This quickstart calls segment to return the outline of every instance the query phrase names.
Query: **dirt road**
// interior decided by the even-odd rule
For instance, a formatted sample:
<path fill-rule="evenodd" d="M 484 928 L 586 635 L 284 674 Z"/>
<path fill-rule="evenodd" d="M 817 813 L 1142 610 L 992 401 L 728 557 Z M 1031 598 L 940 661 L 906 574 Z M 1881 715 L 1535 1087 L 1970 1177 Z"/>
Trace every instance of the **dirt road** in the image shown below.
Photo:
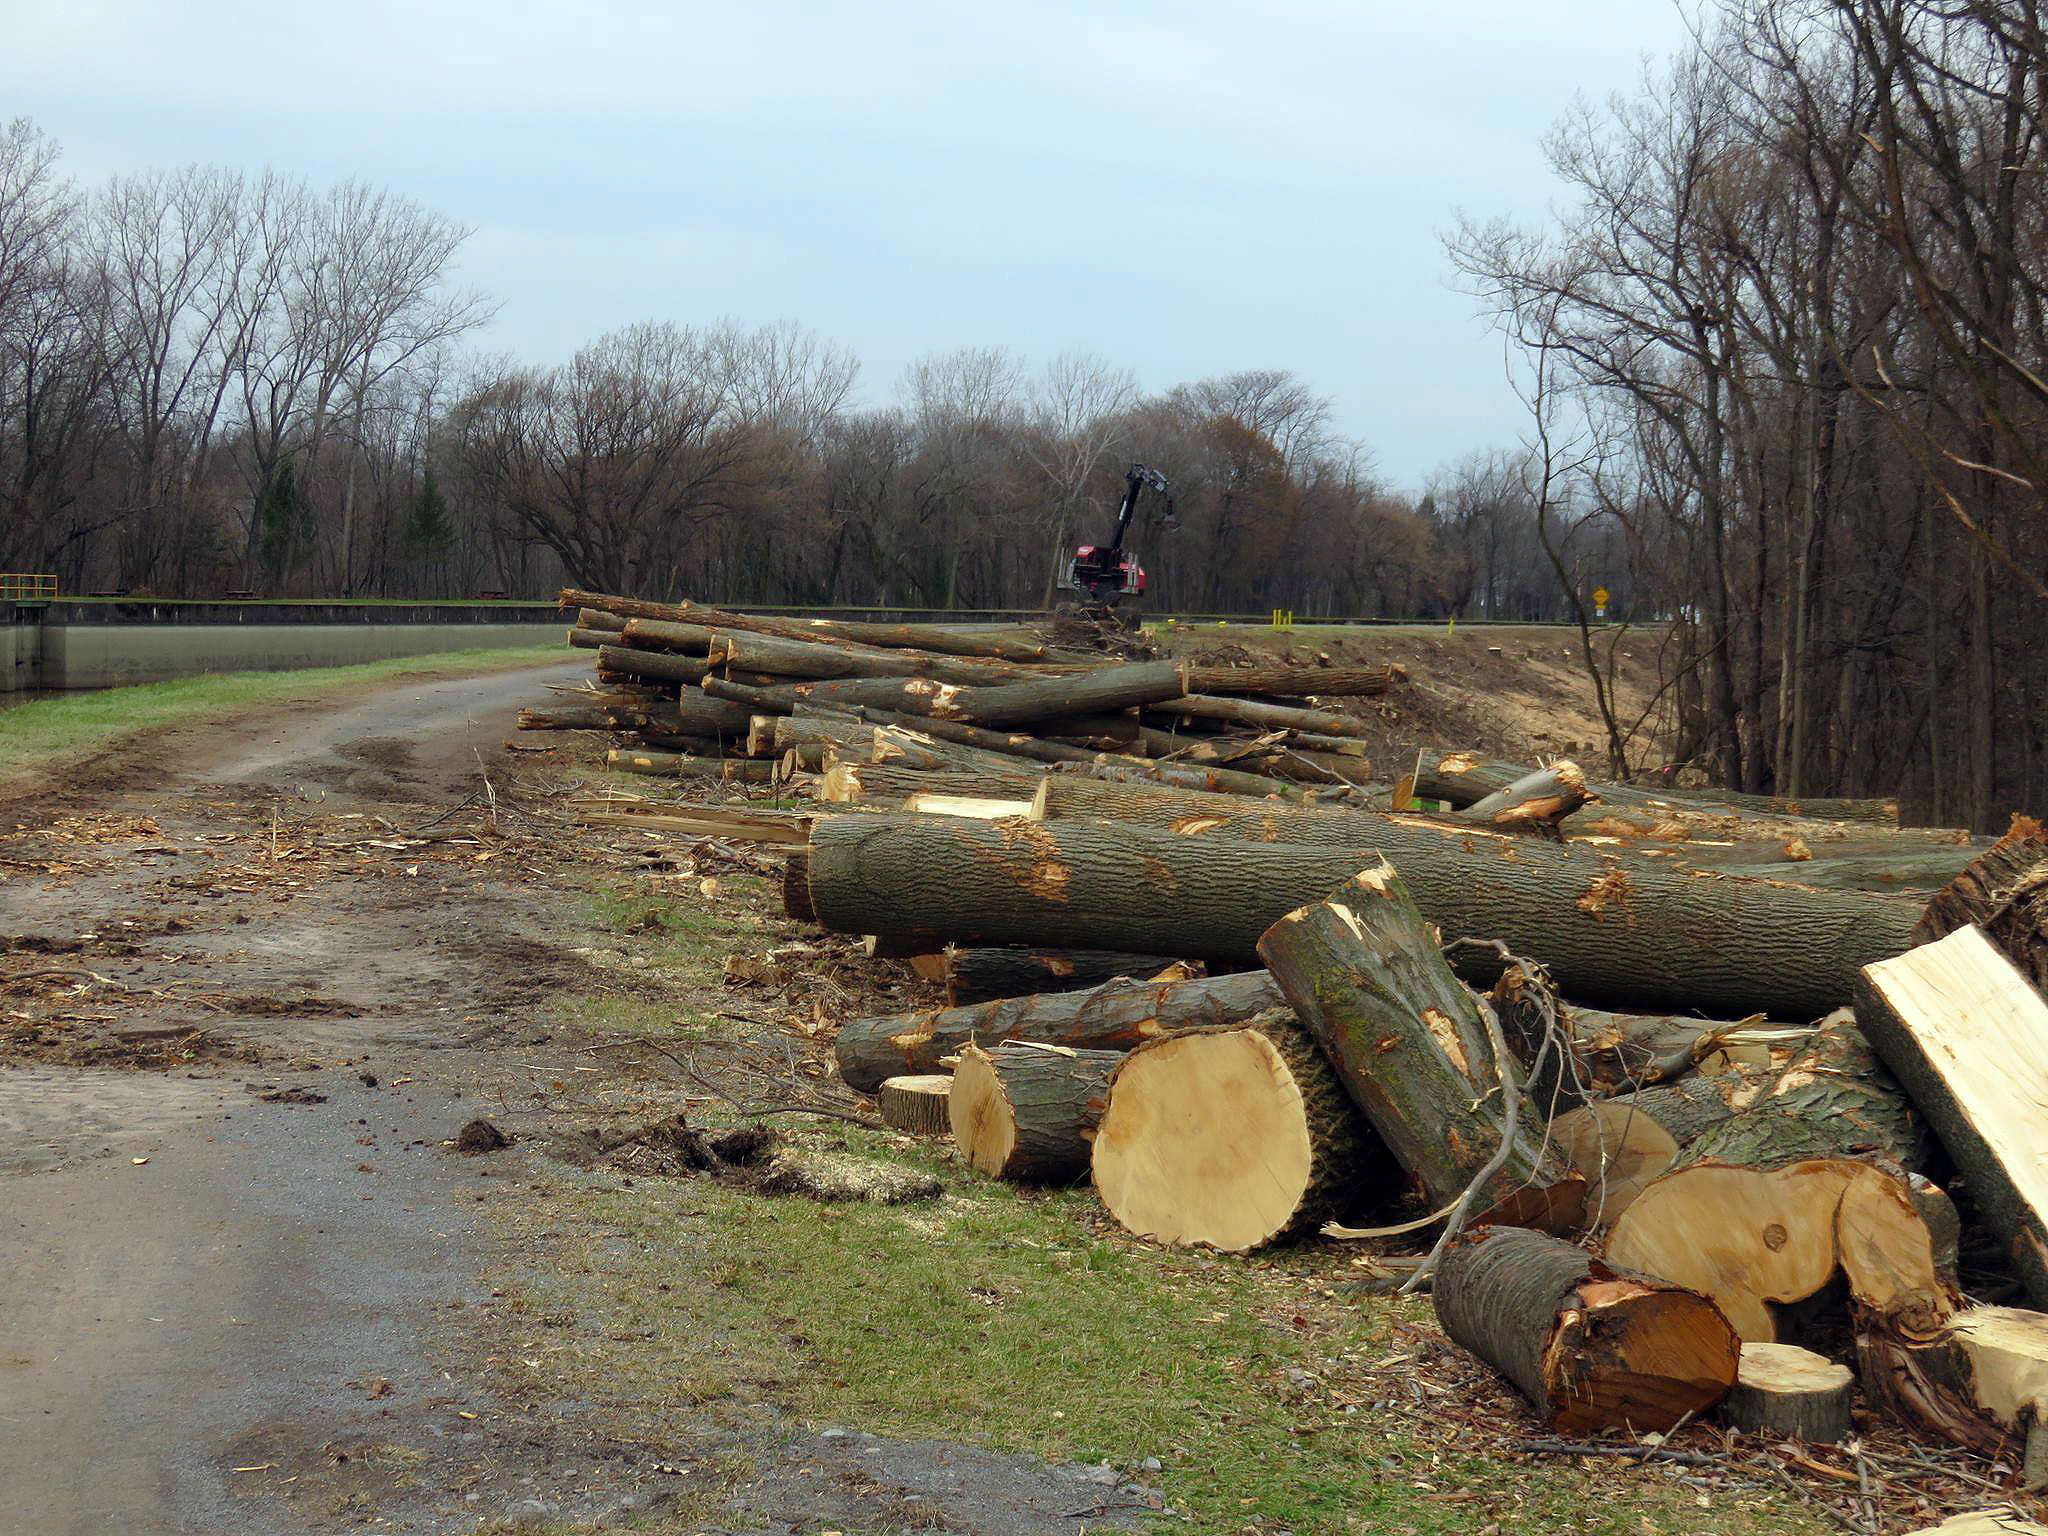
<path fill-rule="evenodd" d="M 962 1531 L 1072 1533 L 1102 1495 L 1089 1472 L 958 1447 L 772 1424 L 747 1432 L 675 1418 L 659 1442 L 622 1435 L 583 1405 L 517 1389 L 519 1327 L 488 1278 L 509 1256 L 497 1209 L 545 1205 L 560 1165 L 546 1162 L 550 1102 L 605 1080 L 560 1021 L 558 1004 L 594 979 L 567 888 L 585 873 L 559 834 L 492 835 L 493 794 L 511 832 L 531 759 L 505 749 L 513 711 L 585 666 L 563 666 L 288 703 L 238 725 L 161 731 L 63 775 L 61 783 L 0 805 L 0 1536 L 136 1532 L 458 1531 L 561 1520 L 601 1530 L 702 1497 L 678 1469 L 740 1466 L 707 1505 L 719 1530 L 893 1529 L 921 1510 Z M 492 1156 L 458 1156 L 450 1141 L 476 1115 L 507 1128 L 522 1144 Z"/>

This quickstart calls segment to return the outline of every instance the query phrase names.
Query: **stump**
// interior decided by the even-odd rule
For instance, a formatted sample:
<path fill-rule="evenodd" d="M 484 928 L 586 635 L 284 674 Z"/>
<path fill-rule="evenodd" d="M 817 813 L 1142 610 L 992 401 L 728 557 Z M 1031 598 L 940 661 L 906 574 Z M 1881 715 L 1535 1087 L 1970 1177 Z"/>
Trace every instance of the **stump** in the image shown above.
<path fill-rule="evenodd" d="M 1839 1443 L 1853 1431 L 1850 1409 L 1854 1375 L 1848 1368 L 1796 1345 L 1754 1341 L 1742 1343 L 1737 1381 L 1722 1405 L 1723 1415 L 1733 1427 L 1747 1432 L 1787 1436 L 1817 1444 Z"/>
<path fill-rule="evenodd" d="M 974 1168 L 990 1176 L 1014 1182 L 1066 1182 L 1088 1169 L 1091 1137 L 1106 1105 L 1109 1078 L 1125 1054 L 1119 1051 L 1080 1050 L 1020 1041 L 1005 1041 L 986 1051 L 973 1043 L 963 1047 L 952 1083 L 948 1114 L 953 1141 Z"/>
<path fill-rule="evenodd" d="M 1568 1242 L 1521 1228 L 1490 1225 L 1464 1234 L 1446 1250 L 1432 1288 L 1435 1310 L 1449 1336 L 1498 1370 L 1562 1433 L 1661 1432 L 1719 1402 L 1737 1378 L 1738 1344 L 1735 1335 L 1707 1297 L 1664 1281 L 1611 1268 Z"/>
<path fill-rule="evenodd" d="M 896 1076 L 883 1081 L 876 1093 L 877 1106 L 884 1122 L 893 1128 L 913 1135 L 940 1136 L 951 1134 L 948 1107 L 952 1078 L 947 1073 Z"/>
<path fill-rule="evenodd" d="M 1241 1253 L 1313 1231 L 1363 1196 L 1384 1193 L 1399 1176 L 1306 1031 L 1285 1009 L 1275 1008 L 1239 1025 L 1186 1030 L 1141 1046 L 1127 1057 L 1110 1084 L 1109 1106 L 1096 1133 L 1092 1164 L 1095 1187 L 1108 1212 L 1130 1232 L 1159 1241 Z"/>

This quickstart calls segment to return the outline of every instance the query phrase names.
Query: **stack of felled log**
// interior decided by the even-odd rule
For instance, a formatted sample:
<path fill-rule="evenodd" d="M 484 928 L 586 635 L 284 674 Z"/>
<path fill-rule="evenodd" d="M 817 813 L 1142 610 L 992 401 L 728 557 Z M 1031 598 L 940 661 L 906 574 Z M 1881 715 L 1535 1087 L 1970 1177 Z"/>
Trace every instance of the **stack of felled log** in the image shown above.
<path fill-rule="evenodd" d="M 1852 1400 L 2048 1478 L 2048 1315 L 1967 1295 L 1958 1252 L 1997 1255 L 2005 1289 L 2048 1307 L 2048 925 L 2048 834 L 2023 820 L 2000 842 L 1898 828 L 1881 803 L 1745 801 L 1591 784 L 1569 763 L 1446 789 L 1441 757 L 1427 754 L 1418 808 L 1385 812 L 1050 774 L 973 798 L 921 798 L 916 774 L 854 772 L 862 814 L 822 807 L 788 861 L 789 914 L 935 960 L 955 989 L 949 1007 L 843 1023 L 835 1046 L 843 1078 L 864 1094 L 951 1071 L 948 1129 L 972 1167 L 1017 1181 L 1089 1179 L 1112 1217 L 1146 1238 L 1239 1252 L 1323 1231 L 1427 1249 L 1391 1264 L 1428 1275 L 1446 1332 L 1494 1365 L 1560 1430 L 1658 1429 L 1716 1407 L 1737 1427 L 1820 1440 L 1847 1435 Z M 1970 1231 L 1946 1188 L 1967 1186 Z"/>
<path fill-rule="evenodd" d="M 1169 661 L 1107 662 L 1100 656 L 1061 650 L 1017 625 L 980 630 L 763 616 L 683 604 L 650 603 L 569 589 L 560 602 L 578 613 L 570 644 L 594 651 L 597 684 L 561 709 L 526 711 L 522 729 L 605 729 L 619 738 L 609 766 L 642 774 L 779 780 L 801 772 L 873 767 L 968 778 L 974 795 L 1032 784 L 1049 766 L 1086 776 L 1250 793 L 1357 794 L 1371 774 L 1358 720 L 1316 701 L 1383 694 L 1400 680 L 1399 668 L 1267 665 L 1204 667 Z M 944 778 L 923 785 L 929 793 L 949 792 Z"/>

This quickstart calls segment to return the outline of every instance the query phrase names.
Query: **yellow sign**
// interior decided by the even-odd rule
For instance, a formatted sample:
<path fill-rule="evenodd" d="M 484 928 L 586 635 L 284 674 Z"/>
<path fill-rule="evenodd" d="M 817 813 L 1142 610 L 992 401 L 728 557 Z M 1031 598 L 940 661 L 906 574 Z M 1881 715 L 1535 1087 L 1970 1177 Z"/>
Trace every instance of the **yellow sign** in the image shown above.
<path fill-rule="evenodd" d="M 1593 596 L 1596 606 L 1603 608 L 1607 605 L 1610 597 L 1608 590 L 1603 586 L 1595 590 Z"/>

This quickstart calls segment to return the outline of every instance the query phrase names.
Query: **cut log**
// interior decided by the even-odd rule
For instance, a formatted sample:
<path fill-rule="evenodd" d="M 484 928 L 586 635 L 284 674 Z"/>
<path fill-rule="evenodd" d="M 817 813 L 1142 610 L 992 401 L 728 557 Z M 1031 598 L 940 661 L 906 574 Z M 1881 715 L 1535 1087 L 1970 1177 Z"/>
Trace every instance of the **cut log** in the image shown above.
<path fill-rule="evenodd" d="M 1063 773 L 1047 775 L 1033 802 L 1032 819 L 1044 821 L 1091 819 L 1121 822 L 1137 828 L 1180 835 L 1233 837 L 1246 841 L 1354 848 L 1369 844 L 1384 823 L 1378 818 L 1356 811 L 1311 805 L 1296 799 L 1254 799 L 1245 795 L 1209 793 L 1161 784 L 1102 780 Z"/>
<path fill-rule="evenodd" d="M 1041 775 L 1029 771 L 999 775 L 916 771 L 893 764 L 875 764 L 841 761 L 828 765 L 819 788 L 819 799 L 835 803 L 857 803 L 898 806 L 912 793 L 930 792 L 1025 798 L 1035 794 Z"/>
<path fill-rule="evenodd" d="M 1462 813 L 1467 819 L 1510 830 L 1541 830 L 1556 836 L 1559 822 L 1586 804 L 1589 798 L 1586 778 L 1576 763 L 1561 759 L 1547 768 L 1531 772 L 1474 803 Z"/>
<path fill-rule="evenodd" d="M 1981 1216 L 2004 1244 L 2036 1305 L 2048 1306 L 2048 1129 L 2042 1107 L 2048 1104 L 2048 1003 L 1980 928 L 1963 927 L 1936 941 L 1865 968 L 1856 995 L 1856 1015 L 1866 1037 L 1912 1098 L 1970 1187 Z"/>
<path fill-rule="evenodd" d="M 1125 1054 L 1117 1050 L 1081 1050 L 1010 1039 L 987 1050 L 971 1043 L 961 1049 L 949 1100 L 949 1122 L 955 1144 L 973 1167 L 989 1176 L 1015 1182 L 1069 1182 L 1088 1169 L 1091 1138 L 1106 1106 L 1110 1076 Z"/>
<path fill-rule="evenodd" d="M 1399 1174 L 1310 1036 L 1286 1009 L 1271 1009 L 1236 1025 L 1187 1030 L 1142 1045 L 1127 1056 L 1110 1084 L 1109 1105 L 1094 1140 L 1093 1181 L 1106 1209 L 1126 1230 L 1158 1241 L 1241 1253 L 1304 1234 L 1398 1188 Z"/>
<path fill-rule="evenodd" d="M 915 730 L 934 739 L 1045 763 L 1093 762 L 1096 752 L 1080 746 L 1017 732 L 1000 732 L 959 722 L 930 719 L 862 705 L 848 705 L 847 713 L 873 724 Z M 1084 726 L 1097 717 L 1087 717 L 1083 720 L 1049 721 L 1047 727 Z M 799 704 L 796 709 L 803 711 L 807 706 Z"/>
<path fill-rule="evenodd" d="M 1147 979 L 1180 962 L 1166 956 L 1103 951 L 1014 948 L 974 948 L 948 951 L 945 980 L 950 1006 L 1038 994 L 1086 990 L 1117 978 Z"/>
<path fill-rule="evenodd" d="M 1159 662 L 1107 667 L 1080 674 L 1055 674 L 1023 682 L 981 686 L 961 686 L 919 677 L 849 678 L 754 689 L 709 678 L 707 691 L 763 709 L 792 709 L 799 703 L 857 705 L 934 719 L 959 721 L 988 728 L 1025 725 L 1180 698 L 1185 686 L 1184 670 L 1179 663 Z"/>
<path fill-rule="evenodd" d="M 1730 791 L 1618 785 L 1603 782 L 1593 786 L 1601 799 L 1613 805 L 1693 807 L 1795 819 L 1897 823 L 1898 808 L 1896 799 L 1788 798 L 1748 795 Z M 1439 800 L 1461 810 L 1506 787 L 1529 771 L 1523 765 L 1483 759 L 1470 752 L 1423 753 L 1415 773 L 1402 782 L 1404 790 L 1414 797 Z"/>
<path fill-rule="evenodd" d="M 1986 1456 L 2008 1456 L 2021 1466 L 2023 1487 L 2048 1486 L 2048 1314 L 2001 1306 L 1974 1306 L 1956 1313 L 1941 1334 L 1914 1347 L 1861 1351 L 1867 1391 L 1895 1413 L 1922 1430 Z"/>
<path fill-rule="evenodd" d="M 1797 1345 L 1755 1341 L 1742 1343 L 1737 1380 L 1721 1407 L 1724 1418 L 1738 1430 L 1823 1444 L 1839 1443 L 1852 1433 L 1851 1402 L 1854 1374 L 1846 1367 Z"/>
<path fill-rule="evenodd" d="M 1927 942 L 1976 923 L 2038 989 L 2048 995 L 2048 830 L 2031 817 L 2015 816 L 2010 830 L 1929 903 L 1917 936 Z"/>
<path fill-rule="evenodd" d="M 606 767 L 614 771 L 661 777 L 699 777 L 720 778 L 732 782 L 769 783 L 774 781 L 777 765 L 771 762 L 736 758 L 720 759 L 652 749 L 620 748 L 607 752 Z"/>
<path fill-rule="evenodd" d="M 1394 1156 L 1419 1181 L 1432 1208 L 1449 1205 L 1484 1175 L 1476 1196 L 1483 1210 L 1528 1187 L 1539 1191 L 1574 1183 L 1560 1159 L 1544 1145 L 1543 1122 L 1524 1098 L 1518 1065 L 1496 1041 L 1478 1002 L 1459 980 L 1438 948 L 1438 939 L 1391 865 L 1382 863 L 1359 874 L 1325 901 L 1302 907 L 1277 920 L 1258 942 L 1259 951 L 1300 1021 L 1327 1054 L 1340 1080 Z"/>
<path fill-rule="evenodd" d="M 1602 1249 L 1608 1259 L 1707 1293 L 1744 1340 L 1777 1341 L 1777 1307 L 1809 1301 L 1840 1272 L 1866 1325 L 1884 1334 L 1930 1336 L 1954 1310 L 1954 1294 L 1935 1257 L 1935 1240 L 1905 1179 L 1873 1164 L 1847 1159 L 1816 1159 L 1766 1169 L 1699 1162 L 1651 1182 L 1617 1219 Z"/>
<path fill-rule="evenodd" d="M 661 651 L 631 649 L 607 642 L 598 649 L 598 663 L 604 670 L 639 678 L 649 678 L 688 684 L 700 683 L 710 671 L 711 664 L 701 658 Z"/>
<path fill-rule="evenodd" d="M 1088 764 L 1066 763 L 1055 765 L 1058 773 L 1115 782 L 1154 785 L 1201 792 L 1215 792 L 1254 797 L 1285 796 L 1304 800 L 1310 793 L 1263 775 L 1221 766 L 1187 765 L 1104 754 Z"/>
<path fill-rule="evenodd" d="M 1029 666 L 992 660 L 952 657 L 930 652 L 870 647 L 843 642 L 805 641 L 747 631 L 715 630 L 708 643 L 709 659 L 730 668 L 796 680 L 825 680 L 850 677 L 925 677 L 944 682 L 982 685 L 1026 679 L 1038 674 Z"/>
<path fill-rule="evenodd" d="M 1562 1433 L 1664 1432 L 1718 1403 L 1737 1380 L 1739 1350 L 1736 1336 L 1705 1296 L 1645 1275 L 1614 1269 L 1569 1243 L 1532 1231 L 1496 1225 L 1465 1233 L 1446 1250 L 1432 1288 L 1435 1311 L 1451 1338 L 1498 1370 Z"/>
<path fill-rule="evenodd" d="M 1247 665 L 1213 666 L 1190 664 L 1189 687 L 1197 694 L 1255 695 L 1274 698 L 1348 697 L 1375 696 L 1389 692 L 1398 683 L 1406 680 L 1406 670 L 1397 664 L 1377 666 L 1295 666 L 1282 663 L 1255 663 Z"/>
<path fill-rule="evenodd" d="M 943 1073 L 894 1076 L 880 1084 L 875 1095 L 879 1114 L 887 1125 L 909 1134 L 925 1136 L 947 1136 L 951 1134 L 949 1111 L 952 1076 Z"/>
<path fill-rule="evenodd" d="M 984 820 L 996 820 L 1023 816 L 1029 809 L 1029 801 L 945 794 L 921 791 L 906 797 L 903 809 L 912 813 L 930 815 L 949 815 Z"/>
<path fill-rule="evenodd" d="M 941 740 L 928 733 L 894 726 L 870 726 L 872 761 L 924 771 L 964 772 L 983 774 L 1009 774 L 1021 768 L 1028 770 L 1032 765 L 1020 758 Z"/>
<path fill-rule="evenodd" d="M 1185 697 L 1164 696 L 1173 702 L 1161 705 L 1158 712 L 1180 719 L 1219 720 L 1252 727 L 1296 729 L 1334 736 L 1362 737 L 1371 733 L 1368 724 L 1353 717 L 1326 711 L 1280 705 L 1259 701 L 1190 693 Z M 1151 700 L 1131 700 L 1140 703 L 1155 703 Z"/>
<path fill-rule="evenodd" d="M 987 631 L 962 632 L 926 625 L 876 623 L 746 614 L 688 603 L 664 603 L 563 588 L 559 598 L 560 606 L 593 608 L 631 618 L 641 618 L 727 630 L 743 630 L 800 639 L 833 640 L 890 647 L 908 647 L 953 655 L 978 656 L 1025 662 L 1048 660 L 1049 652 L 1043 643 L 1024 636 Z"/>
<path fill-rule="evenodd" d="M 1384 854 L 1395 862 L 1425 915 L 1449 936 L 1489 936 L 1544 964 L 1569 996 L 1636 1007 L 1675 1006 L 1812 1019 L 1847 999 L 1860 965 L 1910 948 L 1914 911 L 1891 898 L 1695 876 L 1662 868 L 1619 869 L 1591 850 L 1386 818 L 1379 837 L 1353 850 L 1203 840 L 1071 821 L 978 823 L 952 819 L 874 815 L 821 824 L 785 885 L 790 915 L 848 933 L 894 932 L 941 942 L 1103 947 L 1240 964 L 1252 961 L 1259 935 L 1288 911 L 1327 894 Z M 1470 979 L 1491 985 L 1499 964 L 1475 955 L 1459 962 Z"/>
<path fill-rule="evenodd" d="M 1020 1039 L 1081 1049 L 1126 1051 L 1161 1033 L 1193 1025 L 1235 1022 L 1281 1002 L 1278 989 L 1266 973 L 1258 971 L 1159 984 L 1137 979 L 1116 980 L 1086 991 L 1002 999 L 974 1005 L 851 1020 L 841 1027 L 834 1053 L 843 1079 L 858 1092 L 872 1092 L 890 1075 L 927 1072 L 972 1040 L 986 1047 L 1003 1040 Z"/>
<path fill-rule="evenodd" d="M 578 628 L 615 634 L 622 631 L 627 621 L 622 616 L 594 609 L 585 608 L 579 610 L 576 622 Z"/>

